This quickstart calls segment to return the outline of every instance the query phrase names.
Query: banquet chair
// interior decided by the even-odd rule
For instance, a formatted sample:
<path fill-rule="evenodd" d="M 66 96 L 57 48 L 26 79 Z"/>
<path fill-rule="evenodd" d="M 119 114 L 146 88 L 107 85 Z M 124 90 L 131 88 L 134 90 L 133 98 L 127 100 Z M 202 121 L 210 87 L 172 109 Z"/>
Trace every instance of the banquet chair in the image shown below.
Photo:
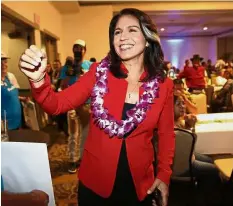
<path fill-rule="evenodd" d="M 191 97 L 195 103 L 197 107 L 198 111 L 198 115 L 199 114 L 207 113 L 207 98 L 205 94 L 204 93 L 194 94 L 192 92 Z"/>
<path fill-rule="evenodd" d="M 176 128 L 175 129 L 175 152 L 174 159 L 172 167 L 173 172 L 171 177 L 171 181 L 188 182 L 189 182 L 194 186 L 196 185 L 196 181 L 194 175 L 193 177 L 192 168 L 192 158 L 194 150 L 194 148 L 196 140 L 196 134 L 184 129 Z"/>
<path fill-rule="evenodd" d="M 217 76 L 212 74 L 211 77 L 211 83 L 212 85 L 216 85 L 216 78 Z"/>
<path fill-rule="evenodd" d="M 192 170 L 192 156 L 194 151 L 194 147 L 196 140 L 196 134 L 184 129 L 176 128 L 175 129 L 175 150 L 174 159 L 172 167 L 173 172 L 171 177 L 171 181 L 176 182 L 186 182 L 191 183 L 195 188 L 196 182 L 196 181 L 193 175 Z M 158 133 L 155 129 L 154 134 L 152 140 L 152 144 L 154 148 L 155 157 L 154 168 L 155 172 L 155 176 L 156 176 L 157 170 L 157 161 L 158 141 Z"/>
<path fill-rule="evenodd" d="M 206 98 L 207 106 L 207 110 L 209 114 L 211 111 L 211 106 L 212 98 L 214 94 L 214 87 L 212 85 L 208 85 L 206 89 L 205 87 Z"/>
<path fill-rule="evenodd" d="M 42 143 L 46 143 L 48 147 L 50 144 L 50 135 L 42 131 L 39 131 L 27 129 L 22 129 L 20 130 L 10 130 L 8 131 L 9 139 L 10 142 L 25 142 Z"/>

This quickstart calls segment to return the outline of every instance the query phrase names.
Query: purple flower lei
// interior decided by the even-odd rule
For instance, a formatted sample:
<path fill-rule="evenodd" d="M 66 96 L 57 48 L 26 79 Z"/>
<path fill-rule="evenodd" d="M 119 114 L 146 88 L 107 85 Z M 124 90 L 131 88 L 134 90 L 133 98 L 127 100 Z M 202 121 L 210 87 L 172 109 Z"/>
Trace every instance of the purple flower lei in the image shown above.
<path fill-rule="evenodd" d="M 127 111 L 127 120 L 116 120 L 113 116 L 109 114 L 108 109 L 104 108 L 103 103 L 104 105 L 104 98 L 103 100 L 104 95 L 108 92 L 107 82 L 107 72 L 109 68 L 110 63 L 108 57 L 105 57 L 100 63 L 97 68 L 96 75 L 96 81 L 95 85 L 91 94 L 91 107 L 93 115 L 94 121 L 98 126 L 99 128 L 104 129 L 105 133 L 107 133 L 111 137 L 115 135 L 119 137 L 123 137 L 127 133 L 137 126 L 145 119 L 146 115 L 146 111 L 150 108 L 150 104 L 153 102 L 154 98 L 158 98 L 159 83 L 157 77 L 147 82 L 143 83 L 144 92 L 140 97 L 139 101 L 133 109 Z"/>

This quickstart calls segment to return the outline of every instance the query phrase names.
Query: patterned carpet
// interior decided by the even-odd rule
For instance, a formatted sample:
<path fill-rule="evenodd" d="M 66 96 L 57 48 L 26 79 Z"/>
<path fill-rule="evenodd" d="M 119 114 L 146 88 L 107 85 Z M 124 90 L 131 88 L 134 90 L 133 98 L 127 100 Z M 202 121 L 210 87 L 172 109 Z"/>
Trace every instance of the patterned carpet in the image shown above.
<path fill-rule="evenodd" d="M 62 132 L 62 134 L 58 132 L 57 127 L 52 125 L 47 125 L 42 131 L 49 133 L 51 139 L 50 144 L 51 145 L 48 149 L 50 165 L 51 172 L 55 198 L 56 204 L 58 206 L 77 206 L 77 191 L 78 181 L 77 174 L 68 174 L 68 156 L 67 141 L 67 137 Z M 88 124 L 89 118 L 89 106 L 85 104 L 77 110 L 77 112 L 83 127 Z M 77 155 L 78 153 L 80 151 L 77 151 Z"/>
<path fill-rule="evenodd" d="M 55 140 L 55 141 L 49 149 L 49 159 L 53 185 L 56 204 L 58 206 L 77 206 L 77 185 L 78 183 L 77 174 L 69 174 L 68 171 L 68 160 L 67 143 L 67 139 L 64 135 L 57 133 L 56 135 L 56 133 L 52 135 Z"/>

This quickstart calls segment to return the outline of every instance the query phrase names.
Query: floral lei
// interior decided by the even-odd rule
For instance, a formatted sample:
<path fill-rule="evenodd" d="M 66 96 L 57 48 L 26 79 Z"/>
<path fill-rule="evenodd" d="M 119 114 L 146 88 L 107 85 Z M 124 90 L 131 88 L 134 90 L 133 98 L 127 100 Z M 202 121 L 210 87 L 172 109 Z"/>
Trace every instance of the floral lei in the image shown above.
<path fill-rule="evenodd" d="M 137 126 L 145 119 L 146 115 L 146 111 L 150 108 L 150 104 L 152 103 L 154 98 L 158 98 L 159 82 L 157 78 L 155 78 L 147 82 L 143 83 L 144 92 L 140 97 L 139 102 L 137 102 L 135 107 L 127 111 L 127 120 L 116 120 L 113 116 L 109 114 L 108 109 L 103 107 L 104 101 L 103 97 L 108 91 L 107 82 L 108 84 L 107 76 L 107 72 L 109 69 L 110 62 L 107 56 L 100 63 L 97 68 L 96 75 L 96 81 L 95 85 L 91 94 L 91 108 L 93 115 L 94 122 L 96 123 L 99 128 L 104 129 L 105 133 L 109 134 L 110 137 L 115 136 L 122 137 L 126 134 L 132 130 Z"/>

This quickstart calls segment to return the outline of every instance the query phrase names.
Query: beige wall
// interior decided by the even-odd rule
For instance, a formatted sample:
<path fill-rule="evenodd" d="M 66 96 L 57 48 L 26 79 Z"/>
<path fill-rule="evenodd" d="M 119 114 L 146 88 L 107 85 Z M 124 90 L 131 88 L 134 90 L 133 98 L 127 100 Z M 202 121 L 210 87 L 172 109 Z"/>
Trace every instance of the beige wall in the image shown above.
<path fill-rule="evenodd" d="M 7 1 L 3 1 L 2 3 L 11 9 L 24 17 L 32 22 L 34 22 L 34 13 L 35 13 L 40 16 L 40 30 L 44 30 L 45 29 L 57 36 L 61 39 L 58 43 L 58 52 L 61 53 L 61 57 L 63 58 L 62 38 L 63 38 L 62 20 L 62 16 L 55 8 L 50 2 L 44 1 L 38 2 L 40 1 L 32 1 L 34 2 L 26 1 L 13 1 L 15 2 Z M 35 40 L 37 45 L 40 46 L 40 37 L 41 36 L 37 35 Z"/>
<path fill-rule="evenodd" d="M 144 11 L 157 11 L 176 10 L 216 10 L 229 9 L 233 9 L 233 2 L 194 2 L 196 1 L 190 2 L 175 2 L 169 1 L 171 2 L 158 2 L 138 3 L 134 3 L 124 4 L 114 5 L 113 7 L 113 11 L 116 12 L 128 7 L 133 8 L 137 8 Z"/>
<path fill-rule="evenodd" d="M 183 37 L 181 38 L 161 38 L 161 43 L 165 58 L 166 61 L 170 61 L 171 62 L 173 66 L 182 70 L 184 65 L 185 60 L 188 59 L 192 58 L 194 54 L 198 54 L 202 57 L 203 57 L 205 62 L 206 61 L 210 58 L 214 64 L 216 61 L 217 56 L 216 51 L 217 53 L 216 42 L 216 37 Z"/>
<path fill-rule="evenodd" d="M 49 31 L 60 38 L 58 42 L 58 51 L 61 55 L 61 59 L 64 64 L 65 57 L 72 54 L 72 46 L 74 41 L 79 38 L 84 39 L 87 43 L 87 51 L 86 58 L 95 57 L 100 60 L 106 55 L 109 49 L 108 40 L 108 29 L 110 21 L 114 12 L 127 7 L 136 7 L 142 10 L 148 11 L 155 10 L 204 10 L 227 9 L 233 9 L 233 2 L 180 2 L 160 2 L 137 4 L 139 3 L 126 4 L 122 4 L 110 6 L 106 5 L 102 6 L 82 6 L 77 14 L 61 14 L 49 1 L 40 1 L 42 2 L 34 1 L 33 2 L 27 1 L 23 2 L 23 1 L 14 2 L 8 1 L 3 1 L 3 4 L 33 22 L 34 20 L 34 13 L 40 16 L 40 31 L 45 29 Z M 38 30 L 36 33 L 36 42 L 40 47 L 40 36 Z"/>
<path fill-rule="evenodd" d="M 75 14 L 65 15 L 63 17 L 64 44 L 64 56 L 73 56 L 72 51 L 73 42 L 77 39 L 82 39 L 86 41 L 87 47 L 87 51 L 85 59 L 89 59 L 91 57 L 95 57 L 98 61 L 102 59 L 107 53 L 109 49 L 108 38 L 108 30 L 109 24 L 113 14 L 112 10 L 112 6 L 96 6 L 94 7 L 89 6 L 81 8 L 79 13 Z"/>

